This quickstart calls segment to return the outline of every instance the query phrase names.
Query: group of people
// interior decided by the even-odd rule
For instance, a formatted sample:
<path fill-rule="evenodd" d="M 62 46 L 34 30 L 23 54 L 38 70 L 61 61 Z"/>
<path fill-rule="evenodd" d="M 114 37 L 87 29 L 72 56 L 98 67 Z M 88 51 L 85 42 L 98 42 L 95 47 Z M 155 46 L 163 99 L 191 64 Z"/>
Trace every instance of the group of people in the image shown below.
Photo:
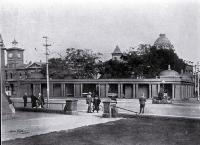
<path fill-rule="evenodd" d="M 98 114 L 99 108 L 99 104 L 100 106 L 101 101 L 99 97 L 100 96 L 94 95 L 96 96 L 92 97 L 92 93 L 90 92 L 89 92 L 86 98 L 86 104 L 88 105 L 87 112 L 87 113 L 91 113 L 95 111 L 96 110 Z M 140 109 L 139 114 L 143 114 L 144 112 L 145 105 L 146 101 L 146 96 L 145 98 L 144 94 L 143 92 L 142 96 L 139 97 L 139 99 Z"/>
<path fill-rule="evenodd" d="M 87 113 L 91 113 L 95 111 L 97 111 L 97 114 L 100 109 L 99 106 L 101 102 L 100 98 L 98 97 L 100 96 L 94 95 L 96 96 L 92 97 L 92 93 L 90 92 L 89 92 L 86 98 L 86 104 L 88 105 L 87 112 Z"/>
<path fill-rule="evenodd" d="M 44 98 L 42 94 L 40 93 L 39 93 L 37 98 L 33 93 L 31 96 L 31 100 L 32 108 L 43 108 L 45 104 Z M 23 97 L 24 103 L 24 107 L 28 106 L 27 105 L 27 100 L 28 96 L 26 92 Z"/>
<path fill-rule="evenodd" d="M 99 96 L 98 95 L 94 95 L 92 98 L 92 93 L 90 92 L 87 94 L 86 101 L 87 106 L 88 104 L 87 113 L 91 113 L 95 111 L 97 111 L 97 113 L 98 113 L 100 109 L 99 106 L 101 102 L 101 100 Z M 45 104 L 44 98 L 42 94 L 40 93 L 39 93 L 37 98 L 33 93 L 31 96 L 31 100 L 32 108 L 43 108 Z M 140 111 L 139 114 L 145 113 L 144 112 L 145 105 L 146 99 L 143 92 L 143 94 L 140 98 L 139 96 Z M 24 107 L 27 107 L 27 100 L 28 96 L 26 92 L 23 97 L 24 103 Z M 12 102 L 8 94 L 6 93 L 9 103 L 10 104 L 12 104 Z M 13 107 L 10 105 L 11 107 L 11 110 L 13 110 Z"/>

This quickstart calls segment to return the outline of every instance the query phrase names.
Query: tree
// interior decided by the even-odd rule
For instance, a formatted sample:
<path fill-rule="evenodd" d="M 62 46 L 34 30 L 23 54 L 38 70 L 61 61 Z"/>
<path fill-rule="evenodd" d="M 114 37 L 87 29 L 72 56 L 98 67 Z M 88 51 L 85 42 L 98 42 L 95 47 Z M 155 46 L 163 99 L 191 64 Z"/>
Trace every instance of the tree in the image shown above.
<path fill-rule="evenodd" d="M 182 68 L 184 70 L 186 65 L 183 60 L 179 58 L 173 49 L 164 49 L 162 48 L 158 49 L 154 46 L 151 46 L 147 44 L 142 45 L 142 44 L 134 51 L 130 51 L 122 55 L 122 57 L 123 61 L 119 62 L 110 60 L 104 63 L 103 68 L 100 72 L 103 78 L 131 78 L 129 77 L 135 78 L 140 77 L 151 78 L 155 77 L 159 75 L 161 71 L 168 69 L 168 65 L 171 65 L 171 69 L 172 69 L 180 73 Z"/>
<path fill-rule="evenodd" d="M 148 78 L 151 78 L 159 75 L 160 72 L 167 69 L 169 64 L 172 67 L 170 68 L 180 73 L 182 68 L 184 70 L 186 65 L 183 60 L 179 58 L 173 49 L 158 49 L 154 46 L 152 46 L 147 49 L 149 49 L 148 52 L 145 47 L 145 51 L 141 50 L 144 52 L 142 53 L 130 53 L 129 57 L 125 59 L 127 59 L 127 63 L 131 66 L 133 66 L 132 68 L 136 73 L 136 75 L 142 75 Z M 133 54 L 135 55 L 132 55 Z M 138 55 L 139 54 L 141 55 Z"/>
<path fill-rule="evenodd" d="M 75 78 L 94 78 L 98 73 L 99 72 L 98 65 L 100 59 L 102 54 L 100 53 L 94 53 L 90 50 L 77 49 L 73 48 L 70 48 L 66 49 L 66 54 L 65 61 L 68 69 L 72 70 Z"/>
<path fill-rule="evenodd" d="M 127 67 L 126 63 L 115 60 L 112 60 L 111 58 L 111 60 L 104 62 L 101 69 L 100 70 L 101 78 L 127 78 L 131 75 L 129 74 L 130 72 L 128 70 L 128 65 Z"/>
<path fill-rule="evenodd" d="M 49 70 L 50 78 L 57 79 L 61 79 L 66 78 L 70 76 L 72 78 L 86 78 L 88 79 L 93 78 L 98 74 L 99 70 L 98 63 L 100 58 L 102 54 L 98 53 L 93 53 L 92 51 L 88 50 L 78 49 L 72 48 L 68 48 L 67 50 L 66 48 L 65 57 L 63 58 L 53 58 L 49 59 Z M 44 65 L 43 69 L 43 73 L 47 73 L 45 71 L 46 69 Z"/>

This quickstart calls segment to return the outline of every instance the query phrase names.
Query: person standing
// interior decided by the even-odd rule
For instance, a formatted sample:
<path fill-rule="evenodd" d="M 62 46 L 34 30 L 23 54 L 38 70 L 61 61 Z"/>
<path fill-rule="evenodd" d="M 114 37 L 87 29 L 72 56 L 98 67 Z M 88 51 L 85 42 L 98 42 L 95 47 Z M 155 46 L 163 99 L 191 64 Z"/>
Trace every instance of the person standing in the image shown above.
<path fill-rule="evenodd" d="M 39 92 L 38 101 L 38 105 L 42 108 L 43 108 L 45 103 L 44 102 L 44 98 L 42 94 L 40 93 Z"/>
<path fill-rule="evenodd" d="M 90 92 L 89 92 L 86 99 L 86 104 L 88 104 L 87 113 L 91 113 L 91 109 L 92 101 L 92 95 L 91 97 L 92 93 Z"/>
<path fill-rule="evenodd" d="M 25 92 L 23 97 L 24 103 L 24 107 L 28 106 L 27 105 L 27 97 L 28 97 L 26 92 Z"/>
<path fill-rule="evenodd" d="M 144 111 L 146 99 L 144 95 L 144 92 L 143 95 L 139 98 L 140 108 L 140 113 L 138 114 L 144 113 Z"/>
<path fill-rule="evenodd" d="M 39 99 L 33 94 L 32 93 L 31 98 L 32 108 L 36 108 L 37 107 L 37 103 L 35 102 Z"/>
<path fill-rule="evenodd" d="M 99 108 L 99 106 L 101 101 L 99 97 L 97 96 L 96 95 L 93 101 L 93 112 L 96 110 L 98 114 Z"/>

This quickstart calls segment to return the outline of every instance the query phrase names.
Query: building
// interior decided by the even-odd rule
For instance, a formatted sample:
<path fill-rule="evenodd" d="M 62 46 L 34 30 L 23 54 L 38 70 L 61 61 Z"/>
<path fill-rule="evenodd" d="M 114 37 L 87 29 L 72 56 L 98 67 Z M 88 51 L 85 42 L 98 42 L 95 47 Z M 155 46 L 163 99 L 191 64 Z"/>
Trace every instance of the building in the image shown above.
<path fill-rule="evenodd" d="M 118 45 L 117 45 L 112 54 L 112 60 L 114 60 L 121 61 L 122 59 L 121 60 L 122 53 Z"/>
<path fill-rule="evenodd" d="M 158 95 L 158 92 L 162 89 L 168 91 L 168 96 L 175 100 L 179 100 L 188 98 L 194 96 L 194 85 L 193 81 L 190 77 L 184 76 L 173 70 L 169 69 L 161 72 L 159 77 L 155 78 L 147 79 L 142 78 L 140 79 L 81 79 L 50 79 L 50 98 L 63 98 L 72 97 L 84 97 L 83 93 L 91 92 L 96 93 L 102 98 L 111 96 L 115 96 L 119 98 L 137 98 L 144 93 L 147 98 L 151 98 Z M 37 96 L 40 91 L 46 98 L 47 94 L 47 82 L 45 78 L 41 73 L 42 63 L 40 62 L 36 62 L 28 64 L 23 64 L 23 49 L 15 47 L 16 41 L 13 41 L 14 45 L 12 48 L 6 49 L 8 59 L 6 71 L 6 85 L 8 90 L 11 90 L 13 97 L 22 97 L 26 91 L 29 95 L 34 94 Z M 120 61 L 122 54 L 120 49 L 117 45 L 112 55 L 113 59 Z M 159 38 L 159 43 L 162 42 Z M 166 38 L 162 36 L 165 40 Z M 12 53 L 12 55 L 8 54 Z"/>
<path fill-rule="evenodd" d="M 24 49 L 17 47 L 18 42 L 14 39 L 12 43 L 12 47 L 10 48 L 6 48 L 5 50 L 7 54 L 7 64 L 5 68 L 5 69 L 6 89 L 11 91 L 13 96 L 19 96 L 20 94 L 19 86 L 21 85 L 21 81 L 23 80 L 30 79 L 45 79 L 44 75 L 41 72 L 43 63 L 41 62 L 35 62 L 27 64 L 24 64 Z"/>
<path fill-rule="evenodd" d="M 159 49 L 172 49 L 173 47 L 173 46 L 169 40 L 166 36 L 166 34 L 161 34 L 160 33 L 159 38 L 158 37 L 154 43 L 154 47 L 155 46 Z"/>
<path fill-rule="evenodd" d="M 185 99 L 193 96 L 194 90 L 194 84 L 192 80 L 185 79 L 181 77 L 181 76 L 178 72 L 169 69 L 161 72 L 159 77 L 150 79 L 67 79 L 63 80 L 59 79 L 50 80 L 50 98 L 52 98 L 83 97 L 83 93 L 91 92 L 96 93 L 102 98 L 107 97 L 114 95 L 119 98 L 138 98 L 143 92 L 147 98 L 151 98 L 158 95 L 158 93 L 162 88 L 168 92 L 168 96 L 175 100 Z M 36 79 L 32 80 L 30 79 L 21 81 L 20 89 L 21 95 L 25 92 L 28 92 L 29 95 L 33 93 L 33 94 L 37 94 L 40 92 L 46 96 L 46 80 Z"/>

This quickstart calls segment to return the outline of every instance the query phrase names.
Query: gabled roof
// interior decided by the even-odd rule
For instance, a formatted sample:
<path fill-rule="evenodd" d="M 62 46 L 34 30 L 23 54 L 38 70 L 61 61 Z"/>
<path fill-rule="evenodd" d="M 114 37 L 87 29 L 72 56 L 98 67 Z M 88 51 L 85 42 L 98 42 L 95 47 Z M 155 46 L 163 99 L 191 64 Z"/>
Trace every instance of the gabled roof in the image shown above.
<path fill-rule="evenodd" d="M 35 67 L 40 68 L 41 68 L 44 63 L 42 62 L 34 62 L 26 66 L 26 68 L 37 68 Z"/>
<path fill-rule="evenodd" d="M 23 64 L 19 66 L 15 69 L 25 69 L 27 66 L 27 64 Z"/>
<path fill-rule="evenodd" d="M 122 54 L 122 53 L 118 45 L 117 45 L 115 49 L 112 54 Z"/>

